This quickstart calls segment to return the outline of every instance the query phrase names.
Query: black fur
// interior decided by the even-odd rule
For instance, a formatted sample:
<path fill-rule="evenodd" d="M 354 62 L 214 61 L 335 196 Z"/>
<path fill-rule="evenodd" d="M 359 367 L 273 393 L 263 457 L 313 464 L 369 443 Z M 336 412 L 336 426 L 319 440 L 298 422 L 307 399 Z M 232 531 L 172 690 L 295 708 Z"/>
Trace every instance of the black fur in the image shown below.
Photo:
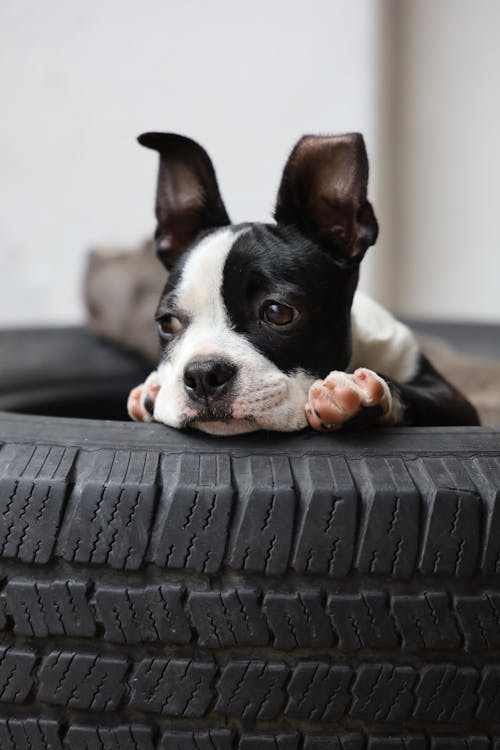
<path fill-rule="evenodd" d="M 468 400 L 434 368 L 427 358 L 421 354 L 416 374 L 411 380 L 404 383 L 394 382 L 385 377 L 392 393 L 398 396 L 404 408 L 403 424 L 419 426 L 449 426 L 480 425 L 479 418 L 476 410 Z"/>
<path fill-rule="evenodd" d="M 267 358 L 285 373 L 301 369 L 317 377 L 325 377 L 333 369 L 344 369 L 349 362 L 351 351 L 350 320 L 349 313 L 355 286 L 356 271 L 342 267 L 311 240 L 292 227 L 258 224 L 247 225 L 244 232 L 234 243 L 225 263 L 222 296 L 230 319 L 235 331 L 242 334 Z M 273 300 L 290 305 L 299 311 L 299 318 L 288 326 L 274 328 L 266 324 L 259 316 L 259 311 L 266 300 Z"/>

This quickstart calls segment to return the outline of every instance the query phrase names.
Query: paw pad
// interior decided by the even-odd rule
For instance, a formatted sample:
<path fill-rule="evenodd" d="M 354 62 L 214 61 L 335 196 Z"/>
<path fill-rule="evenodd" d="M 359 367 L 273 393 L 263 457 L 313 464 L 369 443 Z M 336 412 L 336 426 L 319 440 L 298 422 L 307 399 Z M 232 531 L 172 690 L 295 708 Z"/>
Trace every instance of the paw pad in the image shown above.
<path fill-rule="evenodd" d="M 374 372 L 365 368 L 360 368 L 351 374 L 339 371 L 333 371 L 323 380 L 315 381 L 309 390 L 309 399 L 306 405 L 306 413 L 310 426 L 319 431 L 326 431 L 339 429 L 351 419 L 366 409 L 379 406 L 380 410 L 373 421 L 387 418 L 390 413 L 392 401 L 389 387 L 381 377 Z"/>
<path fill-rule="evenodd" d="M 127 403 L 127 410 L 129 415 L 133 420 L 147 422 L 153 419 L 154 406 L 160 387 L 157 380 L 156 372 L 152 372 L 148 377 L 144 383 L 136 387 L 130 392 Z"/>

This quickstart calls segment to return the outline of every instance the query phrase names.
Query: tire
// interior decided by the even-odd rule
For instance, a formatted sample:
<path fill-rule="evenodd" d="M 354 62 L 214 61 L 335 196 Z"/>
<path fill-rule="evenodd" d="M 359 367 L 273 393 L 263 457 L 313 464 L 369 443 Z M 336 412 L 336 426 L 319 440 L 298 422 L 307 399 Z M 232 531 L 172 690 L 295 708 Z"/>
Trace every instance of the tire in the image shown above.
<path fill-rule="evenodd" d="M 1 567 L 0 750 L 206 750 L 298 749 L 309 750 L 446 750 L 500 749 L 500 430 L 481 428 L 405 429 L 338 435 L 254 435 L 225 439 L 173 431 L 159 425 L 109 423 L 2 414 L 0 424 L 0 561 Z"/>
<path fill-rule="evenodd" d="M 81 327 L 5 330 L 0 332 L 0 410 L 42 415 L 107 419 L 127 419 L 126 403 L 129 390 L 143 381 L 152 367 L 143 360 L 121 349 L 94 336 Z"/>

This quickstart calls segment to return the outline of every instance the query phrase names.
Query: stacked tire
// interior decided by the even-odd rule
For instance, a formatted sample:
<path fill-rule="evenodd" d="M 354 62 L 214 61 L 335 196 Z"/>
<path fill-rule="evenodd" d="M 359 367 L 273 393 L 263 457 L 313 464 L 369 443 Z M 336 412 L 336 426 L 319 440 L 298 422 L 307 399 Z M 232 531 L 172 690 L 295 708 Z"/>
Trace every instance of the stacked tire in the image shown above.
<path fill-rule="evenodd" d="M 342 435 L 258 435 L 226 439 L 172 431 L 162 426 L 3 414 L 0 426 L 0 629 L 0 749 L 5 750 L 139 750 L 243 750 L 271 748 L 317 750 L 446 750 L 500 749 L 500 431 L 486 428 L 392 430 Z"/>

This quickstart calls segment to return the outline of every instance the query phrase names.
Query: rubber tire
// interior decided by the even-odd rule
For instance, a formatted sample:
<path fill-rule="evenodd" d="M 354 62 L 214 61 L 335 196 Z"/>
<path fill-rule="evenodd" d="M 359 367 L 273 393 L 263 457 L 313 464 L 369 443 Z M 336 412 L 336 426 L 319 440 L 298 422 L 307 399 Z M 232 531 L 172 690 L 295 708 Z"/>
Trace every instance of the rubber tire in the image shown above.
<path fill-rule="evenodd" d="M 128 394 L 132 388 L 142 382 L 152 368 L 150 364 L 110 343 L 96 337 L 81 327 L 16 329 L 0 331 L 0 410 L 31 414 L 102 419 L 127 419 L 126 404 Z"/>
<path fill-rule="evenodd" d="M 0 649 L 0 746 L 2 750 L 153 750 L 297 748 L 315 750 L 500 748 L 500 430 L 481 428 L 379 430 L 360 434 L 255 435 L 226 440 L 173 431 L 159 425 L 97 422 L 2 414 L 0 421 L 0 617 L 3 637 Z"/>

